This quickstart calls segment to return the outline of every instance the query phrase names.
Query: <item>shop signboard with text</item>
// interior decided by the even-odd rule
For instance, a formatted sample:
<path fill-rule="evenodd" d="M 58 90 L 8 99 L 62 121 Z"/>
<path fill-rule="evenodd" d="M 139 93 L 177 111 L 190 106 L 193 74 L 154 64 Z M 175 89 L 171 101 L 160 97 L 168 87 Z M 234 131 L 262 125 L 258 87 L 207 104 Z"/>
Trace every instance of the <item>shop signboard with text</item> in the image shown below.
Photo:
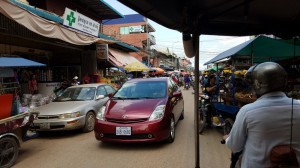
<path fill-rule="evenodd" d="M 96 54 L 98 59 L 103 60 L 108 60 L 108 44 L 96 44 L 97 48 L 96 46 Z"/>
<path fill-rule="evenodd" d="M 64 25 L 75 29 L 86 33 L 94 36 L 98 37 L 99 30 L 100 24 L 97 22 L 79 13 L 68 8 L 65 9 L 64 17 L 64 21 L 63 23 Z"/>
<path fill-rule="evenodd" d="M 132 33 L 137 33 L 146 32 L 144 30 L 144 26 L 129 26 L 129 32 Z"/>

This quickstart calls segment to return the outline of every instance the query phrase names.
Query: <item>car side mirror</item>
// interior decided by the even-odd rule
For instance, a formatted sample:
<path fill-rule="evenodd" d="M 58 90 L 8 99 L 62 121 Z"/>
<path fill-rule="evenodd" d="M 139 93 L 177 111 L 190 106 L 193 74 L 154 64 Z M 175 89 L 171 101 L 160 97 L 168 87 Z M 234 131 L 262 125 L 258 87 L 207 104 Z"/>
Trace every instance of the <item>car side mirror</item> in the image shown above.
<path fill-rule="evenodd" d="M 96 98 L 96 100 L 102 99 L 106 96 L 102 95 L 98 95 Z"/>
<path fill-rule="evenodd" d="M 111 98 L 113 95 L 113 93 L 111 93 L 107 95 L 109 96 L 107 97 Z"/>

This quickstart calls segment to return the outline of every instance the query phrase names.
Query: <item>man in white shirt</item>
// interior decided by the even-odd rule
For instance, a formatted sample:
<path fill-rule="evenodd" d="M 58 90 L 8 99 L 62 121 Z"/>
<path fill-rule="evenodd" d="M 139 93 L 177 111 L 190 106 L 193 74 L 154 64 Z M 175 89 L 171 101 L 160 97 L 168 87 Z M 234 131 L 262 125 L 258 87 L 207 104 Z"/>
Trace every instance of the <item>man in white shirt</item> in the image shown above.
<path fill-rule="evenodd" d="M 229 136 L 224 136 L 227 146 L 235 153 L 242 151 L 241 166 L 243 168 L 261 168 L 270 167 L 270 152 L 272 148 L 278 145 L 291 145 L 295 152 L 297 157 L 298 163 L 299 165 L 300 157 L 300 136 L 299 132 L 300 128 L 300 104 L 299 100 L 293 100 L 285 95 L 282 91 L 287 82 L 287 75 L 284 69 L 279 64 L 271 62 L 265 62 L 249 69 L 245 76 L 252 84 L 258 98 L 254 103 L 248 104 L 242 107 L 238 113 L 236 119 Z M 291 120 L 292 118 L 293 127 L 291 127 Z M 291 129 L 292 131 L 292 140 L 291 137 Z"/>

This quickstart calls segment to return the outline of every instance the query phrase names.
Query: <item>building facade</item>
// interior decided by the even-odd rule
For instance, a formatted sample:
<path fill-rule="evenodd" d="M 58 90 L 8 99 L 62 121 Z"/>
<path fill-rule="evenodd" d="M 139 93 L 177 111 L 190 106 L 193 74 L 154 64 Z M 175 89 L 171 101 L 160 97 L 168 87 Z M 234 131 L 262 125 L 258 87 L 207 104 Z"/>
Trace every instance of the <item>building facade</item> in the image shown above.
<path fill-rule="evenodd" d="M 139 51 L 131 46 L 104 35 L 101 32 L 101 26 L 102 20 L 118 18 L 122 18 L 122 15 L 103 1 L 94 0 L 90 1 L 79 0 L 75 1 L 68 0 L 64 1 L 56 0 L 42 0 L 38 1 L 30 0 L 24 0 L 20 1 L 14 0 L 7 1 L 1 0 L 0 5 L 0 56 L 20 57 L 42 63 L 48 65 L 45 67 L 24 67 L 16 69 L 20 78 L 20 82 L 24 84 L 23 92 L 26 92 L 26 85 L 30 74 L 35 74 L 38 80 L 41 93 L 47 94 L 53 91 L 54 86 L 65 79 L 70 80 L 75 76 L 82 77 L 85 73 L 93 74 L 102 68 L 104 72 L 107 67 L 116 65 L 112 62 L 113 56 L 107 55 L 106 59 L 104 60 L 105 64 L 100 63 L 104 61 L 97 59 L 97 46 L 101 44 L 107 44 L 111 47 L 121 50 L 130 51 Z M 96 36 L 92 35 L 87 32 L 64 25 L 64 11 L 67 8 L 81 14 L 100 24 L 99 31 Z M 48 91 L 43 92 L 44 88 L 48 88 Z M 22 13 L 22 17 L 18 16 Z"/>
<path fill-rule="evenodd" d="M 134 14 L 130 15 L 124 15 L 124 18 L 115 19 L 109 20 L 105 20 L 101 23 L 103 23 L 103 33 L 107 35 L 115 38 L 123 42 L 127 43 L 136 47 L 140 49 L 142 51 L 134 53 L 131 53 L 133 56 L 147 65 L 148 63 L 148 59 L 151 58 L 150 46 L 156 44 L 156 42 L 155 38 L 151 33 L 151 32 L 155 32 L 155 30 L 149 23 L 145 17 L 139 14 Z"/>

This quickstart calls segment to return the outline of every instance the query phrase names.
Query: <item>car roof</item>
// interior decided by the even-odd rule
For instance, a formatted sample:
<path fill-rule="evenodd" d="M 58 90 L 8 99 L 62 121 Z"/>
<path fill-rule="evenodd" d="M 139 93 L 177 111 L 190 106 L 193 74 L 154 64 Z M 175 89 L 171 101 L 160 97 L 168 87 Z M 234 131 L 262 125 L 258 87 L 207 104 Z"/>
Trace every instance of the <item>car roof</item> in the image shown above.
<path fill-rule="evenodd" d="M 169 77 L 158 77 L 154 78 L 135 78 L 128 81 L 126 82 L 150 82 L 157 81 L 155 82 L 160 81 L 166 82 L 167 80 L 168 82 Z"/>
<path fill-rule="evenodd" d="M 103 85 L 109 85 L 105 83 L 93 83 L 91 84 L 83 84 L 79 85 L 71 86 L 71 88 L 82 87 L 97 87 Z"/>

